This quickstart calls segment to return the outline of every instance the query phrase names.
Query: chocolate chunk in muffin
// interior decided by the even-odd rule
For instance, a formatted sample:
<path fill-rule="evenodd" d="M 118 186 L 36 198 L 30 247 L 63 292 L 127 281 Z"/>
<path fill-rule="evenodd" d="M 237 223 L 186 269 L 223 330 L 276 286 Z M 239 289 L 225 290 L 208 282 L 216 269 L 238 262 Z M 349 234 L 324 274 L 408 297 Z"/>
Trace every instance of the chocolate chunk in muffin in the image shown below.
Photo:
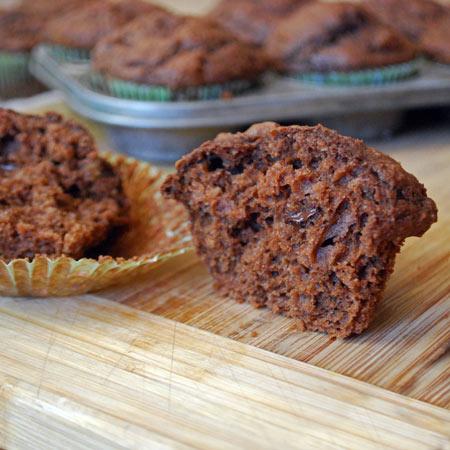
<path fill-rule="evenodd" d="M 213 10 L 209 16 L 220 23 L 226 28 L 238 36 L 242 40 L 259 46 L 263 45 L 267 37 L 276 23 L 282 18 L 287 16 L 300 7 L 313 0 L 222 0 Z"/>
<path fill-rule="evenodd" d="M 404 34 L 410 39 L 418 44 L 422 51 L 430 57 L 438 61 L 446 63 L 450 63 L 450 11 L 449 7 L 433 0 L 371 0 L 364 2 L 364 6 L 372 13 L 376 15 L 384 22 Z"/>
<path fill-rule="evenodd" d="M 93 54 L 94 68 L 100 73 L 112 77 L 144 84 L 166 86 L 173 89 L 200 86 L 237 80 L 256 80 L 266 68 L 266 60 L 261 51 L 253 46 L 243 42 L 211 19 L 197 17 L 180 17 L 162 13 L 149 17 L 144 17 L 137 19 L 116 32 L 102 39 L 95 48 Z"/>
<path fill-rule="evenodd" d="M 427 196 L 424 186 L 390 157 L 365 145 L 362 141 L 342 136 L 335 131 L 322 127 L 280 126 L 274 123 L 256 124 L 244 133 L 218 135 L 216 139 L 205 143 L 177 163 L 175 174 L 169 176 L 162 187 L 163 194 L 184 204 L 190 216 L 192 232 L 199 256 L 203 259 L 221 292 L 241 302 L 247 301 L 256 307 L 264 306 L 298 320 L 304 330 L 327 332 L 330 336 L 342 338 L 367 328 L 383 295 L 386 283 L 393 269 L 395 257 L 406 237 L 422 235 L 437 218 L 436 205 Z"/>
<path fill-rule="evenodd" d="M 123 193 L 120 175 L 99 156 L 92 137 L 76 122 L 64 119 L 56 113 L 48 113 L 44 116 L 22 115 L 10 110 L 0 109 L 0 257 L 6 260 L 17 258 L 32 258 L 39 253 L 53 257 L 64 255 L 79 259 L 90 249 L 102 243 L 115 228 L 127 225 L 128 201 Z"/>
<path fill-rule="evenodd" d="M 52 20 L 47 24 L 46 31 L 47 39 L 54 44 L 75 48 L 92 49 L 101 38 L 114 31 L 137 17 L 144 15 L 150 15 L 155 12 L 160 12 L 162 8 L 147 2 L 138 0 L 125 0 L 117 2 L 113 2 L 108 0 L 95 0 L 74 11 L 60 16 Z"/>
<path fill-rule="evenodd" d="M 273 63 L 275 69 L 281 72 L 299 73 L 359 70 L 400 63 L 413 59 L 417 53 L 417 49 L 415 45 L 389 27 L 380 23 L 377 19 L 357 4 L 344 2 L 330 3 L 315 2 L 305 6 L 285 20 L 280 21 L 267 41 L 266 50 Z"/>

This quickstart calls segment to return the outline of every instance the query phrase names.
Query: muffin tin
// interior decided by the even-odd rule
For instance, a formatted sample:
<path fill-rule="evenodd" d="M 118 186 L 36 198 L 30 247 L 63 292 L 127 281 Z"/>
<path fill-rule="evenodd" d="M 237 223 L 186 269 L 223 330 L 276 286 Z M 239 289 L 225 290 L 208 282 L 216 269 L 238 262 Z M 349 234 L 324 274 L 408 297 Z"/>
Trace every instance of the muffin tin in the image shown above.
<path fill-rule="evenodd" d="M 224 100 L 169 102 L 153 102 L 119 99 L 93 89 L 90 83 L 90 67 L 88 63 L 71 64 L 58 61 L 46 45 L 37 47 L 33 52 L 30 64 L 31 72 L 46 85 L 62 91 L 71 107 L 80 114 L 104 125 L 112 145 L 122 152 L 141 159 L 157 162 L 172 162 L 219 132 L 241 129 L 254 122 L 269 120 L 290 123 L 321 123 L 337 129 L 342 133 L 367 138 L 373 138 L 393 131 L 402 119 L 404 111 L 418 107 L 450 105 L 450 67 L 423 61 L 420 74 L 414 78 L 400 82 L 376 86 L 332 87 L 304 83 L 268 73 L 264 77 L 259 87 L 242 96 Z"/>

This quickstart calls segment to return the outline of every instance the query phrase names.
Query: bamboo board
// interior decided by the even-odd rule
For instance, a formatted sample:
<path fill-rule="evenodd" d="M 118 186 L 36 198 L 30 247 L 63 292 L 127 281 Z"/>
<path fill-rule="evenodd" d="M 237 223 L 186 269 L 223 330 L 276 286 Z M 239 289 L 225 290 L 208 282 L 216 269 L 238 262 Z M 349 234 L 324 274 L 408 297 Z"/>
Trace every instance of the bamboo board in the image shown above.
<path fill-rule="evenodd" d="M 4 299 L 0 305 L 1 336 L 0 345 L 0 445 L 7 449 L 24 448 L 30 449 L 193 448 L 218 449 L 341 448 L 364 449 L 394 448 L 405 449 L 450 448 L 450 411 L 396 394 L 319 368 L 201 331 L 191 327 L 93 296 L 58 299 Z"/>
<path fill-rule="evenodd" d="M 150 275 L 131 284 L 92 295 L 58 299 L 22 299 L 0 298 L 0 449 L 215 448 L 358 448 L 429 448 L 450 449 L 450 182 L 450 145 L 420 146 L 411 143 L 395 150 L 392 155 L 423 182 L 439 207 L 439 221 L 422 239 L 409 239 L 399 256 L 377 319 L 363 335 L 337 342 L 317 333 L 299 333 L 291 320 L 216 296 L 206 270 L 192 253 L 159 266 Z"/>

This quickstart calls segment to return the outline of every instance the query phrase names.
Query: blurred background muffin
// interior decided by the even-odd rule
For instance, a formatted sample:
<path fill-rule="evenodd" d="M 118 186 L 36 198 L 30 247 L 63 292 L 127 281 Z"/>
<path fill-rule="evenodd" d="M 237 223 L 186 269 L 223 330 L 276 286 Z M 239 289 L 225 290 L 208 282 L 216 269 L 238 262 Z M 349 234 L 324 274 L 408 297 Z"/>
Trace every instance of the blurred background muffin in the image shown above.
<path fill-rule="evenodd" d="M 250 44 L 244 42 L 210 18 L 176 16 L 164 12 L 151 16 L 144 16 L 125 26 L 120 30 L 106 37 L 98 43 L 93 52 L 93 67 L 101 76 L 97 83 L 97 87 L 102 87 L 114 96 L 145 100 L 183 100 L 221 98 L 240 93 L 255 83 L 266 68 L 266 60 L 261 50 Z"/>
<path fill-rule="evenodd" d="M 314 0 L 221 0 L 210 14 L 210 16 L 229 30 L 234 33 L 243 40 L 258 45 L 263 45 L 269 34 L 277 22 L 281 19 L 290 15 L 297 9 Z"/>
<path fill-rule="evenodd" d="M 114 31 L 118 28 L 139 16 L 162 10 L 161 8 L 149 2 L 138 0 L 109 1 L 105 0 L 92 0 L 76 10 L 61 14 L 46 23 L 46 39 L 52 44 L 59 57 L 66 60 L 89 59 L 91 50 L 101 38 Z"/>
<path fill-rule="evenodd" d="M 30 52 L 32 48 L 43 41 L 45 25 L 52 17 L 63 12 L 69 12 L 75 7 L 86 2 L 86 0 L 62 0 L 57 2 L 46 0 L 24 0 L 13 4 L 6 4 L 0 11 L 0 97 L 7 98 L 34 94 L 42 90 L 43 86 L 30 75 L 28 68 Z"/>
<path fill-rule="evenodd" d="M 450 64 L 450 7 L 436 1 L 430 0 L 366 0 L 363 5 L 371 12 L 376 15 L 385 23 L 393 27 L 400 32 L 419 45 L 420 49 L 430 58 L 439 62 Z"/>
<path fill-rule="evenodd" d="M 396 80 L 412 74 L 417 70 L 415 65 L 402 65 L 414 60 L 418 52 L 416 46 L 393 29 L 381 23 L 363 8 L 354 3 L 344 2 L 329 3 L 321 2 L 312 2 L 278 23 L 268 38 L 265 49 L 275 70 L 282 73 L 312 81 L 318 80 L 348 83 L 376 83 Z M 329 78 L 325 75 L 332 73 Z"/>

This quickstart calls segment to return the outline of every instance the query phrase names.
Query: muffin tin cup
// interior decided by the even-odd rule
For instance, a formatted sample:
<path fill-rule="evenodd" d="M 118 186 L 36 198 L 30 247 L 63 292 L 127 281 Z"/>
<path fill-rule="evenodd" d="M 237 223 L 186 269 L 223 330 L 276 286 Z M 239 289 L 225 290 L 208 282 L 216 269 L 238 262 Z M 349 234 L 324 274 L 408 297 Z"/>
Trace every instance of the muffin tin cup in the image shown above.
<path fill-rule="evenodd" d="M 414 76 L 419 73 L 422 62 L 422 58 L 418 58 L 408 62 L 371 69 L 343 72 L 334 71 L 326 73 L 287 74 L 288 77 L 304 82 L 309 83 L 320 84 L 334 86 L 347 86 L 376 85 L 385 84 L 400 81 Z"/>
<path fill-rule="evenodd" d="M 33 94 L 42 91 L 42 86 L 33 78 L 28 69 L 28 65 L 30 58 L 30 54 L 26 52 L 12 52 L 0 51 L 0 98 L 7 98 L 18 97 Z"/>
<path fill-rule="evenodd" d="M 163 199 L 159 191 L 160 186 L 165 177 L 164 173 L 144 163 L 120 155 L 102 154 L 104 158 L 117 168 L 122 177 L 124 189 L 131 203 L 131 216 L 132 224 L 128 230 L 120 234 L 108 248 L 108 254 L 114 256 L 101 256 L 95 259 L 89 258 L 75 259 L 64 256 L 52 258 L 42 255 L 37 256 L 31 260 L 23 259 L 16 259 L 9 262 L 0 259 L 0 295 L 13 296 L 53 297 L 62 296 L 77 295 L 99 290 L 113 285 L 126 283 L 137 276 L 144 274 L 163 261 L 192 249 L 192 243 L 187 216 L 182 206 L 170 200 Z"/>
<path fill-rule="evenodd" d="M 64 63 L 86 63 L 90 61 L 91 55 L 91 50 L 83 48 L 76 48 L 59 45 L 53 44 L 49 45 L 52 56 L 59 62 Z"/>
<path fill-rule="evenodd" d="M 253 87 L 256 83 L 246 80 L 236 80 L 221 84 L 213 84 L 201 86 L 176 89 L 171 89 L 164 86 L 156 86 L 141 84 L 109 77 L 103 75 L 99 73 L 90 73 L 90 83 L 93 89 L 105 94 L 122 99 L 146 101 L 167 102 L 193 100 L 202 100 L 223 99 L 239 95 Z"/>

